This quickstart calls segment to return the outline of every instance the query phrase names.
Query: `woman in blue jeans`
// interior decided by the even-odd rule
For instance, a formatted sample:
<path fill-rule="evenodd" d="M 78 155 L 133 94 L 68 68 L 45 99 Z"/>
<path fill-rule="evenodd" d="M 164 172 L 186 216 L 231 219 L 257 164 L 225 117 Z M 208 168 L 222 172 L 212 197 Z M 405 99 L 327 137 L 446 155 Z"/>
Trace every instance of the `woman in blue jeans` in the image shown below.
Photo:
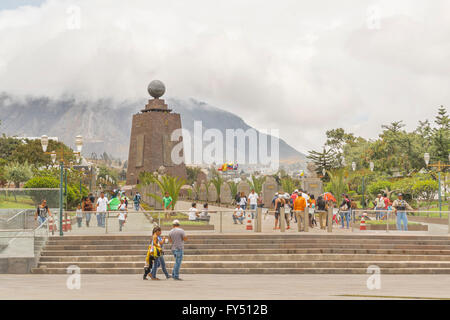
<path fill-rule="evenodd" d="M 347 223 L 347 229 L 349 229 L 349 224 L 351 217 L 351 203 L 348 197 L 349 196 L 344 194 L 342 195 L 344 198 L 342 203 L 340 206 L 340 214 L 341 218 L 342 228 L 344 228 L 344 217 Z"/>
<path fill-rule="evenodd" d="M 161 248 L 161 255 L 155 259 L 151 272 L 151 279 L 154 280 L 159 280 L 156 276 L 157 270 L 160 265 L 162 269 L 162 270 L 165 275 L 167 279 L 171 278 L 166 268 L 166 266 L 164 258 L 164 254 L 162 249 L 164 242 L 165 244 L 166 239 L 165 237 L 161 237 L 161 227 L 157 227 L 152 231 L 156 234 L 156 238 Z"/>

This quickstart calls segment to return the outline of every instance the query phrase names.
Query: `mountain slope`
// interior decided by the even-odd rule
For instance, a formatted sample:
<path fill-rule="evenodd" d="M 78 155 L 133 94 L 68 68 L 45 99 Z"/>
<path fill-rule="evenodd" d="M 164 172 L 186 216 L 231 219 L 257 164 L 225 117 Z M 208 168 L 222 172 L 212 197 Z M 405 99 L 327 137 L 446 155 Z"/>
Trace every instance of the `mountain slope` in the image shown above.
<path fill-rule="evenodd" d="M 132 116 L 144 108 L 146 101 L 126 101 L 118 103 L 108 99 L 95 101 L 80 101 L 72 97 L 63 97 L 59 99 L 52 99 L 45 97 L 14 97 L 7 94 L 0 94 L 1 131 L 9 135 L 28 136 L 40 136 L 44 134 L 51 136 L 56 136 L 73 147 L 75 136 L 79 134 L 83 135 L 85 142 L 83 153 L 89 156 L 95 152 L 98 156 L 105 151 L 113 156 L 127 159 L 128 153 Z M 252 129 L 242 119 L 234 114 L 195 100 L 167 99 L 167 103 L 173 111 L 181 114 L 183 128 L 187 129 L 193 135 L 194 121 L 202 121 L 203 129 L 215 128 L 220 130 L 225 137 L 225 129 Z M 279 139 L 280 162 L 291 163 L 304 161 L 305 156 L 290 146 L 283 140 Z"/>

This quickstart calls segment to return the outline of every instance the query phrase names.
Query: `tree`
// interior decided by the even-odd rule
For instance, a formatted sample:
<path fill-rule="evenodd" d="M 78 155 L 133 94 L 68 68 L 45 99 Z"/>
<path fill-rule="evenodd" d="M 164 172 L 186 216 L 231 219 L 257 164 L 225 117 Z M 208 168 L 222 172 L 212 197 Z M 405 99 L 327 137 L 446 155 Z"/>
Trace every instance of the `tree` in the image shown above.
<path fill-rule="evenodd" d="M 375 196 L 380 193 L 382 194 L 386 193 L 389 198 L 392 193 L 396 190 L 391 190 L 392 188 L 392 184 L 390 181 L 386 180 L 379 180 L 369 185 L 367 191 L 373 196 Z"/>
<path fill-rule="evenodd" d="M 186 168 L 187 174 L 187 184 L 191 185 L 195 182 L 197 181 L 198 175 L 201 171 L 201 168 L 199 167 L 191 167 L 187 166 Z"/>
<path fill-rule="evenodd" d="M 238 185 L 236 182 L 233 181 L 229 181 L 227 182 L 230 188 L 230 192 L 233 198 L 235 197 L 237 193 Z"/>
<path fill-rule="evenodd" d="M 221 175 L 219 175 L 216 171 L 213 175 L 215 176 L 209 181 L 213 184 L 216 190 L 217 194 L 217 199 L 220 204 L 220 197 L 221 187 L 225 180 L 223 179 Z"/>
<path fill-rule="evenodd" d="M 56 188 L 60 188 L 60 183 L 58 179 L 54 177 L 45 175 L 47 176 L 36 176 L 32 178 L 25 183 L 24 188 L 31 189 Z M 46 199 L 49 205 L 53 204 L 57 204 L 59 200 L 59 192 L 49 192 L 45 190 L 35 190 L 27 192 L 31 197 L 35 205 L 40 204 L 43 199 Z"/>
<path fill-rule="evenodd" d="M 251 179 L 247 179 L 248 182 L 250 186 L 250 189 L 254 189 L 257 194 L 259 194 L 262 192 L 262 188 L 266 178 L 265 176 L 257 177 L 254 174 L 253 176 L 252 174 Z"/>
<path fill-rule="evenodd" d="M 348 192 L 348 186 L 345 180 L 344 174 L 344 170 L 343 169 L 340 169 L 336 170 L 327 172 L 330 178 L 330 182 L 326 184 L 325 189 L 325 191 L 330 192 L 334 195 L 338 202 L 339 204 L 342 200 L 342 194 Z"/>
<path fill-rule="evenodd" d="M 323 152 L 309 151 L 309 155 L 306 157 L 309 159 L 315 164 L 317 174 L 322 175 L 322 172 L 324 168 L 327 172 L 328 171 L 340 165 L 337 161 L 338 156 L 336 152 L 331 149 L 326 150 L 326 148 L 323 148 Z"/>
<path fill-rule="evenodd" d="M 432 149 L 432 153 L 433 157 L 436 161 L 448 161 L 448 157 L 450 150 L 450 120 L 447 114 L 445 107 L 441 106 L 438 111 L 438 115 L 436 116 L 435 121 L 437 127 L 433 129 Z"/>
<path fill-rule="evenodd" d="M 21 182 L 25 182 L 32 178 L 33 174 L 33 169 L 31 165 L 30 165 L 26 162 L 22 164 L 20 164 L 16 162 L 6 165 L 5 170 L 5 176 L 7 180 L 12 182 L 14 183 L 16 188 L 19 188 Z"/>
<path fill-rule="evenodd" d="M 7 162 L 5 159 L 1 159 L 0 157 L 0 187 L 2 187 L 6 185 L 7 184 L 6 171 L 5 166 L 6 168 Z"/>
<path fill-rule="evenodd" d="M 173 211 L 178 200 L 180 191 L 182 186 L 185 185 L 185 179 L 177 177 L 173 177 L 169 175 L 162 175 L 159 179 L 154 176 L 148 180 L 152 183 L 156 183 L 161 191 L 161 194 L 150 193 L 147 195 L 151 197 L 162 204 L 163 204 L 163 197 L 167 191 L 172 199 L 172 209 Z"/>
<path fill-rule="evenodd" d="M 281 177 L 281 182 L 282 190 L 290 194 L 295 190 L 296 186 L 294 181 L 291 176 L 287 176 L 282 178 Z"/>
<path fill-rule="evenodd" d="M 439 188 L 438 182 L 434 180 L 430 179 L 426 180 L 417 180 L 414 185 L 413 188 L 414 192 L 422 199 L 426 201 L 428 204 L 427 208 L 429 208 L 431 203 L 435 198 Z"/>

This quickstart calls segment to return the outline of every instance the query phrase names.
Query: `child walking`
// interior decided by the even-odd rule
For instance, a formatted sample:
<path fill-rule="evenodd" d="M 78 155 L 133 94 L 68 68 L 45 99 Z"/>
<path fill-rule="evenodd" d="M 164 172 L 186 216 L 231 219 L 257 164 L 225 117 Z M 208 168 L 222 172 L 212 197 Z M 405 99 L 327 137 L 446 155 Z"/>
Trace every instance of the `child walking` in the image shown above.
<path fill-rule="evenodd" d="M 78 228 L 81 228 L 82 224 L 82 220 L 83 214 L 80 203 L 78 206 L 77 204 L 76 214 L 76 218 L 78 226 Z"/>

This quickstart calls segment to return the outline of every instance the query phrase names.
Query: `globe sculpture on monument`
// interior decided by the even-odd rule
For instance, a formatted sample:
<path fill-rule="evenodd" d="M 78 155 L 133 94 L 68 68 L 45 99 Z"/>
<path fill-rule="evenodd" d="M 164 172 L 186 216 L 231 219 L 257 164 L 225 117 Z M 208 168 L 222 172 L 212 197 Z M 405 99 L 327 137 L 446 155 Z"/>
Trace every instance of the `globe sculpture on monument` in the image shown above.
<path fill-rule="evenodd" d="M 172 150 L 174 146 L 182 142 L 182 138 L 178 141 L 171 141 L 172 131 L 182 128 L 180 114 L 174 113 L 168 107 L 164 100 L 160 99 L 164 94 L 166 89 L 164 83 L 158 80 L 154 80 L 148 86 L 148 92 L 153 99 L 150 99 L 144 109 L 137 114 L 133 115 L 128 159 L 127 178 L 127 185 L 132 186 L 139 183 L 139 174 L 142 172 L 154 172 L 160 170 L 162 166 L 166 174 L 182 178 L 187 178 L 186 168 L 184 162 L 180 163 L 174 163 L 172 156 Z M 183 159 L 183 150 L 176 156 Z"/>

